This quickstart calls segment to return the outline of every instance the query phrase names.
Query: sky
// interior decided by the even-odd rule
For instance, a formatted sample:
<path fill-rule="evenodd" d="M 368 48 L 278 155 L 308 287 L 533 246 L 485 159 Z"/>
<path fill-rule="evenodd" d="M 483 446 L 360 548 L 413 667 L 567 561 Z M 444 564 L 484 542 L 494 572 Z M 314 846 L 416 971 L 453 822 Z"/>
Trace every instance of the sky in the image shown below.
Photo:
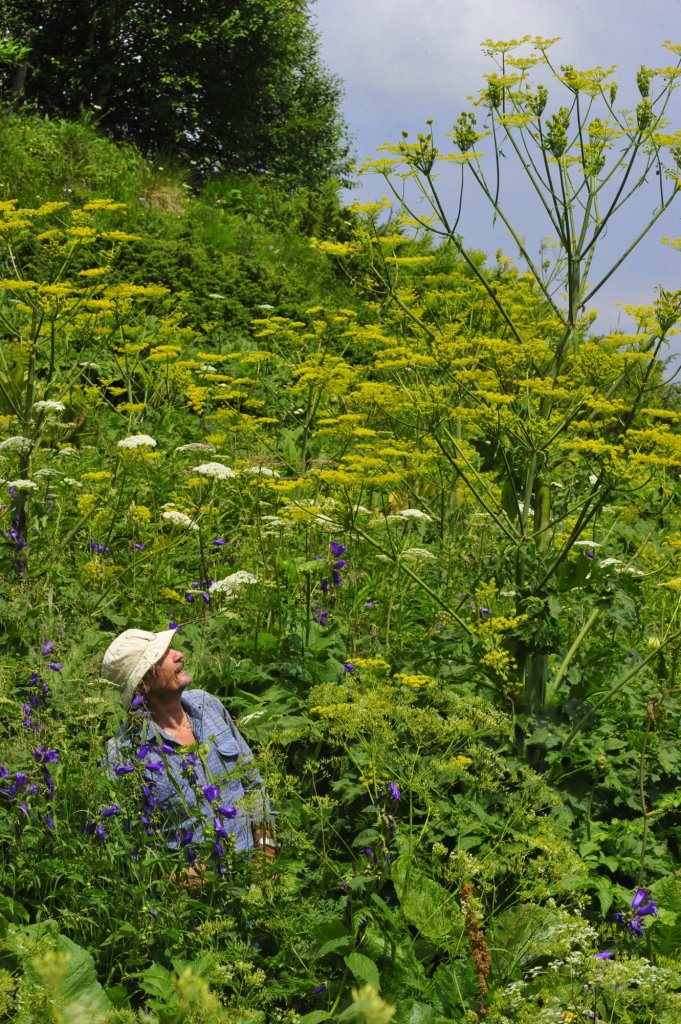
<path fill-rule="evenodd" d="M 386 141 L 398 142 L 404 129 L 413 138 L 432 117 L 438 144 L 446 143 L 445 134 L 484 84 L 483 75 L 495 70 L 479 45 L 485 40 L 511 40 L 527 35 L 561 39 L 550 51 L 558 65 L 572 65 L 579 69 L 615 65 L 623 106 L 634 107 L 639 98 L 634 79 L 639 66 L 664 67 L 676 62 L 662 44 L 667 40 L 681 44 L 681 0 L 514 0 L 510 3 L 486 0 L 317 0 L 311 7 L 325 63 L 345 84 L 344 110 L 359 163 Z M 662 244 L 662 237 L 681 237 L 681 194 L 645 242 L 614 275 L 592 303 L 600 312 L 596 325 L 601 330 L 631 327 L 617 303 L 648 304 L 654 299 L 658 284 L 669 290 L 681 289 L 681 252 Z M 491 212 L 470 182 L 466 187 L 461 231 L 466 245 L 493 254 L 499 247 L 512 258 L 518 251 L 492 224 Z M 520 171 L 509 161 L 504 167 L 503 197 L 532 246 L 550 233 L 522 187 Z M 649 220 L 652 192 L 640 191 L 603 244 L 604 257 L 610 262 L 628 238 Z M 346 194 L 347 199 L 375 200 L 386 194 L 385 181 L 378 175 L 363 175 L 359 189 Z M 673 95 L 668 111 L 672 129 L 681 128 L 681 87 Z M 443 192 L 449 203 L 454 204 L 454 180 L 442 179 Z M 681 356 L 681 336 L 673 340 L 672 351 Z"/>

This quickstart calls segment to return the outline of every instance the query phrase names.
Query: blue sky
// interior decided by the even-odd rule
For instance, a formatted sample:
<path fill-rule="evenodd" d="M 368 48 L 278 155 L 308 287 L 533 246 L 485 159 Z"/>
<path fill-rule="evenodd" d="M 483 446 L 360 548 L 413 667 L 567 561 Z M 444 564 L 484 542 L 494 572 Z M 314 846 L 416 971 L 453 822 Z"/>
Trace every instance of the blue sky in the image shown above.
<path fill-rule="evenodd" d="M 432 117 L 439 142 L 445 143 L 444 134 L 483 84 L 483 75 L 494 69 L 480 47 L 481 41 L 519 38 L 527 34 L 560 39 L 551 52 L 557 63 L 583 68 L 616 65 L 622 106 L 634 106 L 638 98 L 634 82 L 639 65 L 668 66 L 675 61 L 662 45 L 666 39 L 681 44 L 681 0 L 565 0 L 515 0 L 508 4 L 486 0 L 316 0 L 312 9 L 326 64 L 344 80 L 345 112 L 359 160 L 372 155 L 384 141 L 398 141 L 403 129 L 415 136 Z M 681 289 L 681 253 L 661 244 L 662 236 L 681 237 L 681 194 L 664 219 L 654 228 L 649 239 L 612 278 L 592 304 L 601 310 L 597 324 L 602 331 L 626 323 L 616 302 L 644 304 L 653 300 L 657 284 L 669 289 Z M 515 249 L 492 225 L 491 213 L 473 188 L 467 186 L 462 230 L 466 245 L 493 253 L 500 247 L 511 257 Z M 616 253 L 629 232 L 647 221 L 650 205 L 644 202 L 642 191 L 606 242 L 605 256 Z M 531 208 L 526 206 L 518 171 L 506 171 L 507 201 L 522 231 L 531 233 L 538 220 Z M 387 192 L 382 178 L 369 174 L 350 198 L 377 199 Z M 681 127 L 681 90 L 675 92 L 669 110 L 672 129 Z M 681 337 L 672 344 L 681 354 Z"/>

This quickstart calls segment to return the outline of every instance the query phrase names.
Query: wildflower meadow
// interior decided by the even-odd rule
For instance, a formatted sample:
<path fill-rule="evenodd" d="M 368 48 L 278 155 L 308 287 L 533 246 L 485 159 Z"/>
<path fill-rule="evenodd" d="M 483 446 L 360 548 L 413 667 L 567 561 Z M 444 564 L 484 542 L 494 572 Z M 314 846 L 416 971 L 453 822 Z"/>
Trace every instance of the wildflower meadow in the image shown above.
<path fill-rule="evenodd" d="M 14 115 L 0 124 L 0 528 L 2 540 L 0 635 L 0 1020 L 22 1024 L 322 1024 L 326 1021 L 409 1024 L 654 1024 L 681 1022 L 680 770 L 681 402 L 669 354 L 681 322 L 681 292 L 659 291 L 646 306 L 626 307 L 631 328 L 599 334 L 592 302 L 646 233 L 662 225 L 671 248 L 681 185 L 681 134 L 664 119 L 680 66 L 640 70 L 636 107 L 621 111 L 612 72 L 557 68 L 549 40 L 487 45 L 492 68 L 472 111 L 460 115 L 444 153 L 432 132 L 396 141 L 363 167 L 386 189 L 382 202 L 341 207 L 334 188 L 294 192 L 257 177 L 218 175 L 199 184 L 99 135 L 90 123 Z M 127 715 L 131 746 L 112 771 L 105 746 L 125 720 L 116 691 L 98 678 L 102 654 L 115 635 L 131 626 L 174 631 L 197 684 L 225 703 L 252 749 L 276 818 L 277 858 L 268 862 L 237 852 L 224 823 L 238 813 L 196 772 L 202 751 L 186 748 L 183 783 L 212 809 L 201 826 L 186 821 L 169 844 L 158 815 L 166 785 L 164 751 L 149 733 L 146 702 L 136 697 Z M 488 257 L 458 233 L 457 206 L 478 188 L 512 239 L 514 257 Z M 534 192 L 546 242 L 537 258 L 503 201 L 510 159 Z M 632 202 L 647 203 L 644 229 L 634 228 L 615 256 L 602 247 L 611 222 L 627 219 Z M 196 862 L 206 866 L 199 885 L 181 881 Z M 31 173 L 12 174 L 25 150 L 32 152 Z"/>

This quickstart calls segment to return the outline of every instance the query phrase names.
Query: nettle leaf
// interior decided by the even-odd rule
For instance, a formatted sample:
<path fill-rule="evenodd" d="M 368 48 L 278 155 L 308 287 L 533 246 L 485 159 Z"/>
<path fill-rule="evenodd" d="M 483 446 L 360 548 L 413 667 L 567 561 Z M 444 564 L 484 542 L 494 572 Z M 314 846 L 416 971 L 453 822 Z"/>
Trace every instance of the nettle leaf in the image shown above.
<path fill-rule="evenodd" d="M 168 970 L 158 963 L 154 963 L 139 975 L 140 986 L 148 995 L 162 997 L 166 997 L 172 989 L 172 972 Z"/>
<path fill-rule="evenodd" d="M 678 950 L 681 946 L 681 884 L 676 877 L 665 877 L 655 882 L 651 887 L 651 892 L 658 906 L 659 912 L 659 918 L 650 929 L 650 938 L 658 952 L 671 956 L 678 954 Z"/>
<path fill-rule="evenodd" d="M 435 1020 L 435 1011 L 434 1007 L 428 1004 L 414 1000 L 408 1003 L 398 1005 L 396 1020 L 400 1024 L 432 1024 Z"/>
<path fill-rule="evenodd" d="M 368 983 L 378 990 L 380 989 L 380 980 L 378 968 L 374 961 L 368 957 L 355 951 L 345 956 L 344 960 L 347 966 L 356 977 Z"/>
<path fill-rule="evenodd" d="M 401 856 L 393 864 L 391 875 L 403 913 L 407 920 L 418 929 L 423 936 L 437 941 L 460 940 L 465 928 L 465 918 L 454 895 L 415 866 L 409 857 Z"/>

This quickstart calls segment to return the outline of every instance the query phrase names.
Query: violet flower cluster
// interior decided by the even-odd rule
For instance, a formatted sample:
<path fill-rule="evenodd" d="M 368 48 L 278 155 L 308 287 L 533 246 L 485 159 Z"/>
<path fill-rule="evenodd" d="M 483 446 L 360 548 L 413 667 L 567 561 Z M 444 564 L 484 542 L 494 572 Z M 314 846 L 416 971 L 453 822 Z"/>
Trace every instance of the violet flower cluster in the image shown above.
<path fill-rule="evenodd" d="M 0 764 L 0 796 L 18 810 L 20 818 L 28 819 L 31 812 L 31 797 L 42 797 L 45 823 L 50 830 L 54 829 L 52 806 L 56 788 L 50 767 L 59 761 L 59 751 L 43 745 L 32 751 L 35 766 L 31 770 L 11 772 L 7 766 Z M 46 704 L 50 689 L 38 671 L 33 671 L 29 676 L 26 686 L 25 698 L 22 702 L 22 727 L 37 737 L 44 725 L 39 715 Z M 53 641 L 47 640 L 41 645 L 42 658 L 50 658 L 55 646 Z M 50 661 L 47 666 L 51 671 L 60 671 L 64 664 Z"/>
<path fill-rule="evenodd" d="M 631 910 L 627 913 L 617 912 L 614 919 L 630 931 L 637 940 L 643 936 L 645 917 L 658 915 L 658 907 L 646 889 L 638 888 L 631 903 Z"/>
<path fill-rule="evenodd" d="M 330 544 L 330 554 L 333 561 L 332 570 L 330 576 L 325 576 L 320 583 L 320 588 L 323 595 L 329 595 L 328 600 L 331 609 L 335 607 L 336 597 L 333 591 L 343 585 L 341 571 L 347 567 L 347 559 L 341 557 L 347 552 L 347 548 L 338 541 L 332 540 Z M 323 627 L 327 627 L 330 610 L 322 608 L 321 604 L 317 604 L 314 613 L 314 620 Z"/>
<path fill-rule="evenodd" d="M 638 887 L 632 900 L 630 910 L 626 912 L 617 912 L 614 916 L 617 923 L 626 930 L 626 933 L 636 941 L 643 937 L 645 920 L 649 917 L 658 915 L 658 908 L 654 900 L 646 889 Z M 612 960 L 616 959 L 616 953 L 612 950 L 607 949 L 596 953 L 596 959 L 605 960 Z"/>
<path fill-rule="evenodd" d="M 154 779 L 165 771 L 165 764 L 161 758 L 146 760 L 149 754 L 160 754 L 172 752 L 172 748 L 164 742 L 159 743 L 154 736 L 142 741 L 141 736 L 142 721 L 150 715 L 144 695 L 138 693 L 131 702 L 130 714 L 132 719 L 131 730 L 137 741 L 133 746 L 134 754 L 130 763 L 116 765 L 113 769 L 114 776 L 119 779 L 131 776 L 135 779 L 139 798 L 136 813 L 137 818 L 148 836 L 153 836 L 158 826 L 157 812 L 160 802 L 154 791 Z M 100 842 L 104 842 L 108 838 L 104 822 L 108 818 L 121 813 L 121 809 L 116 803 L 111 806 L 100 811 L 93 820 L 87 823 L 84 830 L 85 834 Z"/>

